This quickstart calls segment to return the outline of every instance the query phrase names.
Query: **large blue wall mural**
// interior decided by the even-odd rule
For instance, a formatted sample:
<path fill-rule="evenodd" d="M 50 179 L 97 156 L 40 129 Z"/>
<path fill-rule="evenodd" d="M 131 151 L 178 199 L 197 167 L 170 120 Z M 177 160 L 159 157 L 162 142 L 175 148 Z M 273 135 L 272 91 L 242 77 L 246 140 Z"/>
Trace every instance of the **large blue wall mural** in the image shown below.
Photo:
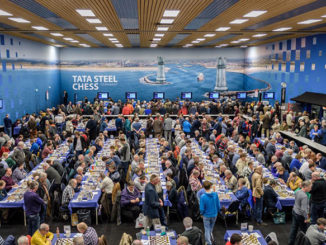
<path fill-rule="evenodd" d="M 60 101 L 58 96 L 60 91 L 59 70 L 57 66 L 58 62 L 58 49 L 54 47 L 11 36 L 0 34 L 0 97 L 3 101 L 3 107 L 0 111 L 0 116 L 1 122 L 6 113 L 10 114 L 11 118 L 15 119 L 27 113 L 32 113 L 51 106 L 55 106 Z M 49 94 L 49 99 L 47 100 L 45 95 L 47 90 Z"/>
<path fill-rule="evenodd" d="M 115 49 L 99 48 L 95 49 L 81 48 L 65 48 L 61 49 L 22 39 L 0 34 L 0 99 L 3 99 L 4 107 L 0 111 L 0 120 L 9 112 L 14 120 L 26 113 L 32 113 L 60 103 L 63 90 L 68 90 L 69 100 L 73 100 L 73 95 L 77 93 L 77 99 L 81 101 L 85 95 L 91 100 L 100 92 L 109 92 L 113 99 L 124 99 L 126 92 L 137 92 L 139 100 L 151 100 L 154 92 L 165 92 L 166 98 L 175 99 L 180 96 L 181 92 L 192 92 L 194 101 L 206 99 L 205 94 L 210 91 L 220 90 L 224 93 L 232 94 L 236 91 L 244 91 L 267 90 L 276 92 L 276 99 L 280 100 L 281 82 L 287 82 L 287 100 L 305 91 L 326 92 L 326 87 L 323 79 L 326 75 L 326 46 L 326 35 L 319 35 L 282 41 L 251 48 L 243 49 L 230 48 L 224 49 Z M 45 96 L 46 91 L 50 92 L 48 101 Z"/>

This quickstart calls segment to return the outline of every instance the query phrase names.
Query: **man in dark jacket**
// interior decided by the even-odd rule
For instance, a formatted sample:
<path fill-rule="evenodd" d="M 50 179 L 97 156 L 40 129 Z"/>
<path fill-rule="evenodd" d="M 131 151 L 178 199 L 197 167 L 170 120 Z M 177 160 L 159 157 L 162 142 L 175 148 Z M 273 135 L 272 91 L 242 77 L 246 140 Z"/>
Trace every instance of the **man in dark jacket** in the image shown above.
<path fill-rule="evenodd" d="M 313 172 L 312 175 L 312 181 L 313 183 L 311 191 L 310 190 L 311 196 L 311 224 L 316 224 L 317 219 L 324 216 L 324 210 L 326 206 L 326 181 L 322 178 L 320 177 L 320 173 L 318 172 Z"/>
<path fill-rule="evenodd" d="M 95 121 L 93 116 L 91 116 L 91 117 L 88 121 L 86 125 L 86 131 L 89 135 L 90 140 L 95 140 L 97 133 L 97 122 Z"/>
<path fill-rule="evenodd" d="M 193 224 L 193 222 L 191 218 L 189 217 L 185 217 L 187 218 L 184 218 L 183 222 L 185 229 L 185 231 L 180 235 L 187 237 L 189 241 L 189 244 L 193 245 L 197 245 L 202 244 L 201 239 L 202 235 L 202 231 L 197 227 L 196 226 L 192 226 Z"/>
<path fill-rule="evenodd" d="M 145 201 L 143 207 L 143 212 L 146 217 L 146 219 L 144 227 L 151 227 L 151 225 L 160 224 L 160 218 L 159 211 L 160 207 L 163 207 L 163 202 L 159 197 L 156 191 L 155 187 L 160 181 L 160 179 L 158 175 L 152 174 L 150 178 L 150 183 L 147 184 L 145 188 Z"/>
<path fill-rule="evenodd" d="M 264 189 L 264 194 L 263 196 L 265 204 L 269 212 L 271 212 L 275 211 L 276 208 L 275 208 L 277 201 L 278 197 L 277 193 L 273 189 L 277 184 L 275 180 L 271 180 L 268 186 L 267 184 Z"/>

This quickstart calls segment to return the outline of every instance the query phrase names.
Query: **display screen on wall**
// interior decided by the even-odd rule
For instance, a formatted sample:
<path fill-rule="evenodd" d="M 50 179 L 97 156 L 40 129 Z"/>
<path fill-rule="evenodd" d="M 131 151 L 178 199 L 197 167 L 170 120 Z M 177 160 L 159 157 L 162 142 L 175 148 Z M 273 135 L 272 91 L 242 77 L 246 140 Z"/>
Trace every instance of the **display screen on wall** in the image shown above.
<path fill-rule="evenodd" d="M 219 99 L 220 95 L 219 97 L 219 92 L 210 92 L 209 94 L 209 98 L 212 99 Z"/>
<path fill-rule="evenodd" d="M 3 109 L 3 99 L 0 99 L 0 109 Z"/>
<path fill-rule="evenodd" d="M 154 92 L 153 95 L 153 99 L 164 99 L 165 97 L 165 93 L 163 92 Z"/>
<path fill-rule="evenodd" d="M 126 97 L 125 95 L 126 99 L 137 99 L 137 93 L 135 92 L 126 92 Z"/>
<path fill-rule="evenodd" d="M 192 92 L 182 92 L 181 95 L 181 99 L 192 99 Z"/>
<path fill-rule="evenodd" d="M 246 99 L 247 97 L 247 93 L 245 92 L 237 92 L 236 97 L 238 99 Z"/>
<path fill-rule="evenodd" d="M 275 92 L 264 92 L 263 95 L 263 99 L 275 99 Z"/>
<path fill-rule="evenodd" d="M 109 97 L 109 93 L 107 92 L 98 92 L 97 95 L 98 99 L 103 100 L 110 98 Z"/>

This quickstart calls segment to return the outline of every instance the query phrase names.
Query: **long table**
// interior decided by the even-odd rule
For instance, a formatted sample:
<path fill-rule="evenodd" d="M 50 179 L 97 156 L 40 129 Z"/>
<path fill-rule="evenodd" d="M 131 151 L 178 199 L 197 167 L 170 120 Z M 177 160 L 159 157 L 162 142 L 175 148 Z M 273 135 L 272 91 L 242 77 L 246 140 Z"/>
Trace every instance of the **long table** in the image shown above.
<path fill-rule="evenodd" d="M 298 136 L 294 133 L 289 131 L 280 131 L 281 134 L 287 137 L 294 139 L 294 140 L 306 145 L 307 145 L 312 148 L 322 153 L 326 154 L 326 146 L 322 145 L 304 137 Z"/>
<path fill-rule="evenodd" d="M 3 208 L 23 208 L 24 212 L 24 224 L 26 227 L 26 218 L 24 202 L 23 196 L 24 194 L 27 190 L 27 183 L 29 180 L 33 180 L 33 173 L 37 172 L 38 171 L 44 171 L 42 167 L 45 162 L 49 159 L 54 160 L 58 160 L 61 162 L 65 160 L 69 154 L 69 147 L 65 144 L 68 142 L 64 142 L 49 157 L 44 159 L 41 163 L 34 167 L 33 170 L 28 173 L 25 178 L 18 183 L 18 187 L 12 188 L 8 193 L 8 195 L 4 200 L 0 201 L 0 209 Z M 9 200 L 13 197 L 14 199 L 15 200 Z M 14 198 L 16 195 L 18 197 Z"/>
<path fill-rule="evenodd" d="M 173 245 L 177 245 L 177 240 L 176 242 L 177 234 L 176 235 L 175 231 L 168 231 L 166 235 L 162 237 L 160 233 L 155 234 L 157 233 L 154 231 L 150 231 L 150 232 L 149 236 L 145 235 L 142 235 L 141 240 L 143 243 L 149 245 L 153 243 L 149 242 L 151 241 L 151 237 L 155 237 L 155 239 L 162 239 L 162 240 L 166 239 L 167 236 L 169 240 L 169 243 L 162 242 L 158 242 L 152 244 L 161 244 L 168 245 L 168 244 Z"/>
<path fill-rule="evenodd" d="M 245 234 L 246 235 L 255 234 L 259 237 L 257 237 L 258 241 L 261 245 L 267 245 L 267 243 L 262 234 L 260 230 L 254 230 L 251 232 L 247 231 L 235 230 L 227 230 L 224 236 L 224 240 L 227 241 L 229 240 L 231 236 L 235 233 L 242 235 L 243 238 Z"/>
<path fill-rule="evenodd" d="M 96 218 L 96 226 L 98 223 L 98 217 L 97 213 L 99 205 L 98 202 L 101 196 L 101 191 L 99 187 L 98 178 L 100 172 L 106 172 L 106 163 L 101 161 L 102 156 L 108 155 L 110 147 L 115 142 L 114 139 L 108 139 L 104 144 L 103 149 L 98 153 L 94 162 L 89 168 L 83 178 L 80 192 L 75 193 L 74 197 L 70 202 L 68 206 L 70 213 L 72 213 L 73 209 L 91 208 L 95 208 Z M 87 197 L 87 193 L 91 193 L 93 194 Z"/>
<path fill-rule="evenodd" d="M 225 207 L 228 208 L 232 202 L 238 200 L 232 191 L 228 190 L 223 179 L 220 178 L 218 173 L 215 169 L 213 164 L 208 158 L 208 157 L 205 152 L 201 149 L 196 140 L 192 138 L 192 144 L 191 146 L 196 155 L 199 156 L 204 165 L 204 180 L 207 180 L 213 183 L 213 187 L 214 187 L 219 197 L 220 203 L 220 205 Z"/>

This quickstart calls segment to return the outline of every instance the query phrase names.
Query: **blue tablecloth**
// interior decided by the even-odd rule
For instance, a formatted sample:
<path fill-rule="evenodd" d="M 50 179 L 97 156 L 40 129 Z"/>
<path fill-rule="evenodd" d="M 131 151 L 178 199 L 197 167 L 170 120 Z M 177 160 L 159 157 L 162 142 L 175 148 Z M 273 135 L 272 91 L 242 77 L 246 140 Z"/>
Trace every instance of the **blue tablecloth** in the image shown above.
<path fill-rule="evenodd" d="M 282 199 L 278 198 L 278 200 L 276 204 L 276 207 L 280 210 L 282 210 L 282 206 L 294 206 L 295 200 L 294 198 L 287 198 L 283 199 L 282 197 Z"/>
<path fill-rule="evenodd" d="M 177 245 L 176 238 L 177 236 L 175 232 L 173 233 L 175 233 L 174 237 L 169 236 L 170 240 L 170 245 Z M 147 240 L 150 238 L 146 235 L 142 235 L 141 241 L 142 240 Z M 150 236 L 156 236 L 156 235 L 155 231 L 150 231 Z"/>
<path fill-rule="evenodd" d="M 52 245 L 55 245 L 58 238 L 57 237 L 56 233 L 54 233 L 54 236 L 51 242 Z M 68 237 L 69 238 L 75 238 L 73 237 L 79 233 L 71 233 L 70 237 Z M 67 238 L 67 237 L 66 237 L 64 233 L 60 233 L 60 238 Z"/>
<path fill-rule="evenodd" d="M 226 208 L 228 208 L 232 202 L 236 201 L 237 200 L 238 200 L 234 194 L 232 193 L 227 193 L 230 194 L 231 200 L 221 200 L 220 198 L 220 204 L 221 208 L 223 206 Z"/>
<path fill-rule="evenodd" d="M 14 126 L 13 134 L 14 136 L 19 134 L 19 133 L 21 129 L 21 127 L 19 126 L 15 127 Z"/>
<path fill-rule="evenodd" d="M 68 206 L 70 213 L 72 213 L 72 209 L 75 208 L 80 208 L 78 209 L 85 208 L 98 208 L 99 204 L 98 203 L 99 198 L 100 200 L 101 195 L 101 191 L 99 190 L 100 191 L 96 191 L 96 195 L 95 193 L 92 200 L 78 201 L 77 200 L 78 194 L 80 193 L 75 193 L 73 200 L 71 201 L 70 202 Z"/>
<path fill-rule="evenodd" d="M 246 231 L 242 231 L 249 234 L 253 233 L 257 233 L 261 236 L 258 238 L 258 242 L 259 241 L 261 245 L 267 245 L 267 244 L 261 232 L 259 231 L 261 230 L 253 230 L 253 232 Z M 227 230 L 225 234 L 224 239 L 225 241 L 229 241 L 227 240 L 233 235 L 231 234 L 237 233 L 241 235 L 241 231 L 239 230 Z"/>

